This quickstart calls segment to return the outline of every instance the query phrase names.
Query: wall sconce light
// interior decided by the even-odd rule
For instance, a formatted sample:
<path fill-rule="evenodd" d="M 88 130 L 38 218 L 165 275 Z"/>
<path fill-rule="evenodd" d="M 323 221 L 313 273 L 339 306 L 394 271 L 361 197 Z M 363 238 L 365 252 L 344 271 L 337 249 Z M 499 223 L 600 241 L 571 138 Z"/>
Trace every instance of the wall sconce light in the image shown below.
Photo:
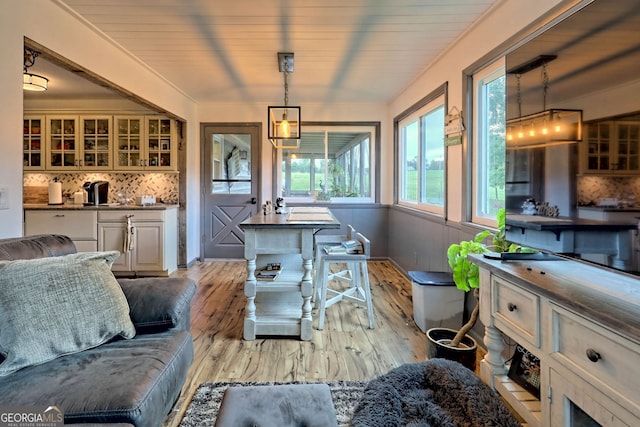
<path fill-rule="evenodd" d="M 269 124 L 268 131 L 268 138 L 275 148 L 298 148 L 301 136 L 301 108 L 298 106 L 288 106 L 288 76 L 293 70 L 294 54 L 278 52 L 278 59 L 279 71 L 284 74 L 284 106 L 268 106 L 268 120 Z"/>
<path fill-rule="evenodd" d="M 546 68 L 548 62 L 557 58 L 553 55 L 542 55 L 508 71 L 509 74 L 515 74 L 517 79 L 517 89 L 518 117 L 506 121 L 506 146 L 510 149 L 530 148 L 575 143 L 582 140 L 582 110 L 564 109 L 546 109 L 546 98 L 548 87 L 548 76 Z M 542 66 L 543 100 L 543 111 L 524 116 L 521 113 L 520 75 Z"/>
<path fill-rule="evenodd" d="M 23 89 L 33 91 L 43 91 L 47 90 L 48 84 L 48 79 L 42 76 L 34 74 L 28 72 L 28 68 L 34 65 L 35 60 L 40 53 L 33 50 L 27 47 L 24 47 L 24 58 L 23 81 Z"/>

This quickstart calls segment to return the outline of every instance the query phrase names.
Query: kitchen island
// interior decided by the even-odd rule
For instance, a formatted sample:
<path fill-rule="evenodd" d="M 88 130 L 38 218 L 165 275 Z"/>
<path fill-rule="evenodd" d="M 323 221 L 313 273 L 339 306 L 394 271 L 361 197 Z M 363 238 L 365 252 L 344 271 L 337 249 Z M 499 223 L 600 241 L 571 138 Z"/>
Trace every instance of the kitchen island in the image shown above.
<path fill-rule="evenodd" d="M 247 274 L 244 290 L 247 300 L 243 335 L 245 340 L 254 340 L 257 335 L 284 336 L 298 336 L 303 340 L 311 340 L 312 334 L 311 300 L 313 284 L 311 275 L 315 233 L 322 229 L 340 229 L 340 223 L 326 207 L 295 207 L 282 214 L 266 214 L 260 213 L 249 218 L 239 225 L 245 234 L 245 257 L 247 261 Z M 273 272 L 273 280 L 257 280 L 256 271 L 266 271 L 269 265 L 279 265 L 279 270 L 267 270 Z"/>

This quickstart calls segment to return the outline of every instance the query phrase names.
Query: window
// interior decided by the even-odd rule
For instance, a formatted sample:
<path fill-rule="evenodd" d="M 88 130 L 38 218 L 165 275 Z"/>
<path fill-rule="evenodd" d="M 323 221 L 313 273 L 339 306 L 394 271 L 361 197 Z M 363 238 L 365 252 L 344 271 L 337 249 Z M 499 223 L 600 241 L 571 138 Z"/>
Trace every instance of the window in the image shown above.
<path fill-rule="evenodd" d="M 496 225 L 495 219 L 497 211 L 505 205 L 505 110 L 506 102 L 505 93 L 506 81 L 504 63 L 503 59 L 485 68 L 473 76 L 475 95 L 474 118 L 475 128 L 472 154 L 473 162 L 472 221 L 483 225 L 492 226 Z"/>
<path fill-rule="evenodd" d="M 444 214 L 445 194 L 445 157 L 444 134 L 445 108 L 445 85 L 403 114 L 401 119 L 396 119 L 398 154 L 397 171 L 398 177 L 397 200 L 398 204 L 407 206 L 442 215 Z"/>
<path fill-rule="evenodd" d="M 300 146 L 295 149 L 284 149 L 278 150 L 281 165 L 279 178 L 280 194 L 289 202 L 317 200 L 315 201 L 350 202 L 375 202 L 374 190 L 375 186 L 375 177 L 372 172 L 375 161 L 374 154 L 379 132 L 379 124 L 361 124 L 351 125 L 329 124 L 303 124 Z"/>

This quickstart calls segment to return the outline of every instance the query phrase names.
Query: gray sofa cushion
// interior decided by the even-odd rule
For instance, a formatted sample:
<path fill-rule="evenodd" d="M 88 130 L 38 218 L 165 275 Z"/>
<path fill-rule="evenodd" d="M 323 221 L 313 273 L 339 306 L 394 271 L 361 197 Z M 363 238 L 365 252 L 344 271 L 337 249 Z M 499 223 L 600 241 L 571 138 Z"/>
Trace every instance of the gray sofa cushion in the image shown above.
<path fill-rule="evenodd" d="M 64 412 L 65 424 L 84 423 L 128 423 L 138 426 L 160 426 L 179 394 L 193 357 L 193 343 L 189 333 L 181 330 L 173 330 L 149 335 L 139 335 L 130 340 L 117 340 L 89 350 L 59 358 L 45 364 L 28 367 L 0 380 L 0 405 L 56 405 Z"/>
<path fill-rule="evenodd" d="M 138 334 L 161 332 L 170 328 L 189 330 L 190 324 L 190 314 L 191 300 L 196 291 L 196 284 L 193 280 L 185 278 L 160 278 L 161 286 L 158 278 L 139 278 L 135 279 L 117 279 L 129 303 L 131 318 Z"/>
<path fill-rule="evenodd" d="M 60 356 L 88 349 L 102 344 L 119 335 L 131 339 L 135 334 L 135 328 L 129 316 L 129 306 L 121 288 L 109 268 L 119 255 L 118 251 L 69 254 L 64 256 L 26 260 L 0 261 L 0 351 L 6 359 L 0 363 L 0 376 L 6 376 L 23 367 L 46 362 Z"/>

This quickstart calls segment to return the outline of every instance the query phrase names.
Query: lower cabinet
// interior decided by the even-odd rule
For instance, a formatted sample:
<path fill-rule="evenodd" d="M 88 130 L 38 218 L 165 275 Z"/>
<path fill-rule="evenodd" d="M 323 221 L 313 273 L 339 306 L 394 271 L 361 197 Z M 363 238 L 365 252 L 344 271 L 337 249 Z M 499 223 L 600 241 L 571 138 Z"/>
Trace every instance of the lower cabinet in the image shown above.
<path fill-rule="evenodd" d="M 113 273 L 133 273 L 141 275 L 168 275 L 177 269 L 177 209 L 167 209 L 150 211 L 138 210 L 98 211 L 98 249 L 102 251 L 113 250 L 118 250 L 123 253 L 115 262 L 112 267 Z M 130 244 L 125 247 L 127 237 L 128 217 L 133 228 L 133 232 L 129 236 Z"/>
<path fill-rule="evenodd" d="M 489 260 L 479 256 L 470 256 L 480 268 L 480 318 L 485 326 L 484 342 L 488 351 L 480 364 L 481 378 L 498 392 L 529 426 L 549 427 L 640 426 L 640 377 L 636 374 L 640 361 L 640 304 L 636 277 L 570 260 L 511 262 Z M 510 352 L 505 349 L 505 343 L 520 344 L 539 361 L 510 359 Z M 521 369 L 509 370 L 509 360 L 518 362 Z M 530 391 L 533 384 L 538 384 L 539 395 Z"/>
<path fill-rule="evenodd" d="M 96 225 L 97 219 L 97 211 L 92 211 L 57 209 L 50 210 L 26 210 L 24 214 L 24 232 L 25 236 L 44 234 L 58 234 L 65 235 L 71 238 L 79 252 L 89 252 L 97 250 L 98 245 Z"/>

